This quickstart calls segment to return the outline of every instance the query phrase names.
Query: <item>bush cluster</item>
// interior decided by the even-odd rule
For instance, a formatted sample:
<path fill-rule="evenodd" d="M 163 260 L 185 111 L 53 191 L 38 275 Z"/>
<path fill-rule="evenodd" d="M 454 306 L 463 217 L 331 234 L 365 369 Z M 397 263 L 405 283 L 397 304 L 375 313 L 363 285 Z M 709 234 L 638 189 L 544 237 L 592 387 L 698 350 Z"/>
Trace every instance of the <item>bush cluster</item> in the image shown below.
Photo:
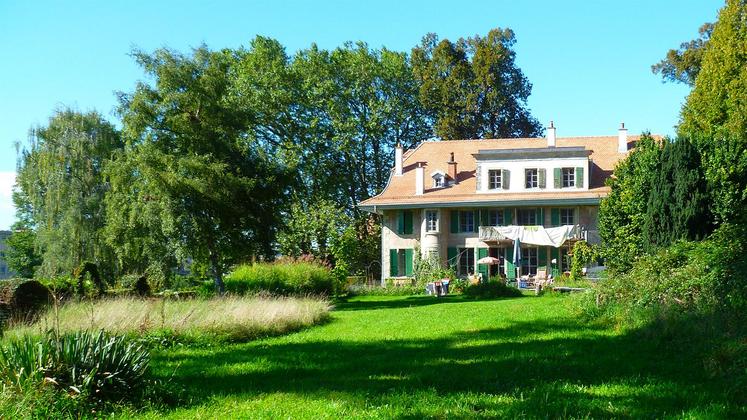
<path fill-rule="evenodd" d="M 747 267 L 747 260 L 742 251 L 747 242 L 743 228 L 724 225 L 707 240 L 696 242 L 682 241 L 636 260 L 629 272 L 613 276 L 601 282 L 592 293 L 585 294 L 581 309 L 588 317 L 607 317 L 622 324 L 636 323 L 642 325 L 665 314 L 681 313 L 700 314 L 747 307 L 747 286 L 743 280 Z"/>
<path fill-rule="evenodd" d="M 500 281 L 491 281 L 472 285 L 467 285 L 463 290 L 463 294 L 468 297 L 478 299 L 488 299 L 504 297 L 515 297 L 522 296 L 521 291 L 516 288 L 507 285 Z"/>
<path fill-rule="evenodd" d="M 328 267 L 318 263 L 307 261 L 297 261 L 295 262 L 263 263 L 248 264 L 239 266 L 225 278 L 225 290 L 229 293 L 239 295 L 264 292 L 269 294 L 286 296 L 293 295 L 297 296 L 306 295 L 332 295 L 338 291 L 339 287 L 338 282 Z"/>

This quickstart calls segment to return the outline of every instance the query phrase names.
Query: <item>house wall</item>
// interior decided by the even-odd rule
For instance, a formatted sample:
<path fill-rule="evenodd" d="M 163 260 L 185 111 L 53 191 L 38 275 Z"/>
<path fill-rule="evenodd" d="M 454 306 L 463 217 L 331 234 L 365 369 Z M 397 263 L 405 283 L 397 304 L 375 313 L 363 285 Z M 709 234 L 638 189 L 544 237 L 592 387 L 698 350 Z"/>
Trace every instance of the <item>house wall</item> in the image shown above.
<path fill-rule="evenodd" d="M 465 248 L 489 248 L 488 244 L 480 240 L 477 232 L 450 233 L 450 227 L 452 210 L 477 210 L 477 208 L 471 208 L 455 209 L 434 208 L 430 209 L 412 209 L 413 215 L 413 234 L 398 234 L 398 210 L 384 210 L 382 220 L 382 245 L 381 249 L 382 283 L 390 274 L 390 249 L 416 249 L 420 247 L 421 254 L 425 256 L 429 250 L 437 250 L 441 260 L 446 261 L 448 248 L 452 247 Z M 576 223 L 586 227 L 590 231 L 597 232 L 598 206 L 576 206 Z M 425 218 L 425 210 L 437 210 L 439 215 L 439 228 L 437 233 L 426 233 Z M 544 219 L 541 223 L 545 226 L 551 226 L 551 209 L 558 206 L 543 207 Z M 547 248 L 541 248 L 540 252 L 546 253 L 546 261 L 549 263 L 553 257 L 551 250 Z M 480 218 L 476 216 L 475 223 L 480 226 Z M 597 238 L 598 234 L 590 236 L 590 242 L 594 242 L 592 238 Z M 512 223 L 516 223 L 516 214 L 514 214 Z"/>
<path fill-rule="evenodd" d="M 547 159 L 484 161 L 477 163 L 478 178 L 480 181 L 480 188 L 476 191 L 479 193 L 514 193 L 538 191 L 549 191 L 588 190 L 589 184 L 589 162 L 588 158 L 569 158 L 560 160 L 552 158 Z M 584 167 L 584 178 L 582 187 L 554 188 L 554 169 L 564 167 Z M 488 171 L 492 169 L 506 169 L 510 171 L 510 176 L 509 189 L 504 189 L 492 190 L 488 189 Z M 525 188 L 525 177 L 524 170 L 529 168 L 544 168 L 546 171 L 546 188 L 541 189 L 537 188 L 529 189 Z"/>

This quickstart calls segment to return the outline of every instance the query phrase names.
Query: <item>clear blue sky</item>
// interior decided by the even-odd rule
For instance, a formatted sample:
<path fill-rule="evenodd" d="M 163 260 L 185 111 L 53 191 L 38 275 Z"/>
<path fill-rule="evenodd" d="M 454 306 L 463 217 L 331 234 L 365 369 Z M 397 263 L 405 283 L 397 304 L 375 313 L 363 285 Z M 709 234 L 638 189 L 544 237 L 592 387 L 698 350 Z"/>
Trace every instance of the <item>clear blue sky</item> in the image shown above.
<path fill-rule="evenodd" d="M 613 134 L 622 120 L 633 133 L 649 130 L 656 133 L 671 134 L 688 87 L 663 83 L 650 70 L 650 65 L 662 59 L 668 49 L 695 37 L 700 24 L 714 20 L 723 1 L 708 0 L 549 1 L 373 1 L 233 1 L 26 1 L 0 0 L 0 175 L 0 228 L 8 228 L 14 215 L 8 197 L 16 160 L 15 141 L 25 142 L 30 125 L 44 124 L 54 109 L 65 105 L 84 111 L 95 109 L 114 120 L 115 90 L 130 91 L 142 74 L 127 53 L 135 46 L 148 51 L 163 46 L 184 50 L 203 43 L 215 49 L 245 45 L 257 34 L 276 38 L 292 53 L 315 42 L 323 48 L 333 48 L 347 41 L 365 40 L 370 46 L 409 51 L 428 31 L 450 39 L 485 33 L 493 27 L 510 27 L 517 33 L 517 62 L 534 86 L 529 102 L 533 114 L 545 124 L 552 119 L 558 128 L 558 136 Z"/>

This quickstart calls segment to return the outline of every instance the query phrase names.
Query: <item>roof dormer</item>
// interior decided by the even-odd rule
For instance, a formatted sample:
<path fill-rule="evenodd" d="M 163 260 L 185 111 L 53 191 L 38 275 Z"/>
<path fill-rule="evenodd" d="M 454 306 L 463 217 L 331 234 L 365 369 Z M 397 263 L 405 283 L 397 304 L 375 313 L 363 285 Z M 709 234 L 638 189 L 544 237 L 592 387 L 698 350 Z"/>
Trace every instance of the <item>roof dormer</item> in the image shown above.
<path fill-rule="evenodd" d="M 433 188 L 442 188 L 446 186 L 446 174 L 443 172 L 439 170 L 432 172 L 431 177 L 433 181 Z"/>

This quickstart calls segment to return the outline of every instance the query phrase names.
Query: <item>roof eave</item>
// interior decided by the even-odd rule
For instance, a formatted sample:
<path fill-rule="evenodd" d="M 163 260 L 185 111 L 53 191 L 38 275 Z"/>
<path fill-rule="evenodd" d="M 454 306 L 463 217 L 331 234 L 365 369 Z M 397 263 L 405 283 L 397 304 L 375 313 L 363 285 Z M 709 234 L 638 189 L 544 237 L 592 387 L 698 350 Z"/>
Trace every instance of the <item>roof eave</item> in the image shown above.
<path fill-rule="evenodd" d="M 426 208 L 448 208 L 473 207 L 520 206 L 518 207 L 541 206 L 556 206 L 579 205 L 598 205 L 603 197 L 599 197 L 575 198 L 547 199 L 509 200 L 462 201 L 446 202 L 437 202 L 429 201 L 406 203 L 359 204 L 358 207 L 362 210 L 372 213 L 381 214 L 383 210 L 398 209 Z"/>

